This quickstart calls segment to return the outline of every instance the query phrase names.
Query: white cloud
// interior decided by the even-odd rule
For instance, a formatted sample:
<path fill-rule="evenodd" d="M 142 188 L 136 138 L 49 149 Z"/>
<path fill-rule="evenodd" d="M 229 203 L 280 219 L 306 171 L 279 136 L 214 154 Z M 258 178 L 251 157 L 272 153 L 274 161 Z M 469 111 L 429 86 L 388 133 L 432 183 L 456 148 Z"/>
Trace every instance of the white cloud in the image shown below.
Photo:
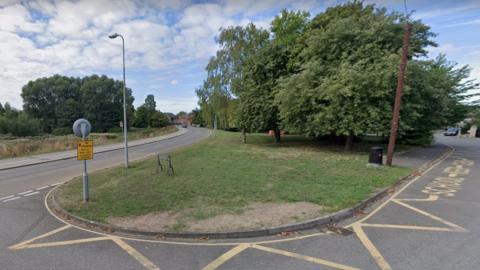
<path fill-rule="evenodd" d="M 198 101 L 196 97 L 187 97 L 185 98 L 176 98 L 158 99 L 156 100 L 157 106 L 158 109 L 163 112 L 168 112 L 177 113 L 181 111 L 190 111 L 199 105 L 197 103 Z"/>
<path fill-rule="evenodd" d="M 169 84 L 173 85 L 177 85 L 178 84 L 178 80 L 173 80 L 169 82 L 171 83 Z"/>

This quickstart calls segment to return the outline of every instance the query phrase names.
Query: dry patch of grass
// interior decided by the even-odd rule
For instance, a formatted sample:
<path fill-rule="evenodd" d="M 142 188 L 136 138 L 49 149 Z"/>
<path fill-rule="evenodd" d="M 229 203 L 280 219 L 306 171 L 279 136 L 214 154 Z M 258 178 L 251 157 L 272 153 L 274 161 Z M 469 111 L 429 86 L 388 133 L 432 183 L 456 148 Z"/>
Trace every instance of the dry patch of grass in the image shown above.
<path fill-rule="evenodd" d="M 79 139 L 73 135 L 66 135 L 64 136 L 41 136 L 28 138 L 12 139 L 0 139 L 0 159 L 5 158 L 9 158 L 61 151 L 70 150 L 75 149 Z M 163 135 L 177 131 L 176 126 L 168 126 L 168 127 L 152 129 L 136 129 L 129 132 L 129 140 L 141 139 Z M 123 137 L 122 133 L 92 133 L 89 138 L 93 139 L 95 145 L 101 145 L 113 143 L 117 143 L 123 141 Z"/>
<path fill-rule="evenodd" d="M 184 210 L 180 212 L 169 212 L 151 213 L 140 216 L 127 217 L 107 218 L 107 222 L 111 224 L 123 227 L 137 228 L 148 231 L 179 231 L 177 230 L 202 232 L 247 230 L 272 227 L 314 218 L 322 214 L 323 207 L 319 205 L 305 202 L 285 203 L 277 203 L 269 202 L 267 203 L 253 203 L 247 206 L 238 213 L 226 214 L 212 215 L 204 219 L 197 217 L 191 209 Z M 220 209 L 211 209 L 213 213 L 221 212 Z"/>

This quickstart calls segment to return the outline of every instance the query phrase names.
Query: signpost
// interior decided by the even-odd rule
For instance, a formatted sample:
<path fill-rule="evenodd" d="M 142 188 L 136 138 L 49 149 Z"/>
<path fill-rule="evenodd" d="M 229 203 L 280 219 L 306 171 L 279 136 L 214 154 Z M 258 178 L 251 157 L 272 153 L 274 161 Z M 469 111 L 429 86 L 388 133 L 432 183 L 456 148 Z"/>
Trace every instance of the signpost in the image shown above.
<path fill-rule="evenodd" d="M 87 160 L 93 159 L 93 140 L 86 140 L 86 138 L 90 133 L 91 129 L 91 125 L 88 120 L 82 118 L 75 121 L 73 125 L 73 131 L 76 136 L 82 138 L 82 141 L 79 142 L 77 146 L 77 160 L 84 160 L 83 181 L 83 199 L 84 203 L 88 202 L 89 198 L 88 178 L 87 169 Z"/>

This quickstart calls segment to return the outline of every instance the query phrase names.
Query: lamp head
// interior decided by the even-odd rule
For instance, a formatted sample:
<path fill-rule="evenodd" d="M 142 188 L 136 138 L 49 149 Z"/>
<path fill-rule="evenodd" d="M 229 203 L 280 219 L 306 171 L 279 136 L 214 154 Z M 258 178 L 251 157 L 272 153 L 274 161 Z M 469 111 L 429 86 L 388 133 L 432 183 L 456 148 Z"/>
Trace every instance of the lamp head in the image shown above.
<path fill-rule="evenodd" d="M 110 39 L 114 39 L 118 37 L 119 35 L 116 33 L 109 36 Z"/>

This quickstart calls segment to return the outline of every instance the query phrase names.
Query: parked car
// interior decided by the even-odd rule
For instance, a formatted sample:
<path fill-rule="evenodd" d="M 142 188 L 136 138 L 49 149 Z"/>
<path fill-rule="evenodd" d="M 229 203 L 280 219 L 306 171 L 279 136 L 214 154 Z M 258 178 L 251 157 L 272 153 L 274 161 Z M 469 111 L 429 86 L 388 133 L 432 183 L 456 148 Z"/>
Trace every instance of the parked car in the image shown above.
<path fill-rule="evenodd" d="M 444 136 L 457 136 L 459 132 L 459 128 L 455 127 L 451 127 L 449 128 L 444 132 Z"/>

